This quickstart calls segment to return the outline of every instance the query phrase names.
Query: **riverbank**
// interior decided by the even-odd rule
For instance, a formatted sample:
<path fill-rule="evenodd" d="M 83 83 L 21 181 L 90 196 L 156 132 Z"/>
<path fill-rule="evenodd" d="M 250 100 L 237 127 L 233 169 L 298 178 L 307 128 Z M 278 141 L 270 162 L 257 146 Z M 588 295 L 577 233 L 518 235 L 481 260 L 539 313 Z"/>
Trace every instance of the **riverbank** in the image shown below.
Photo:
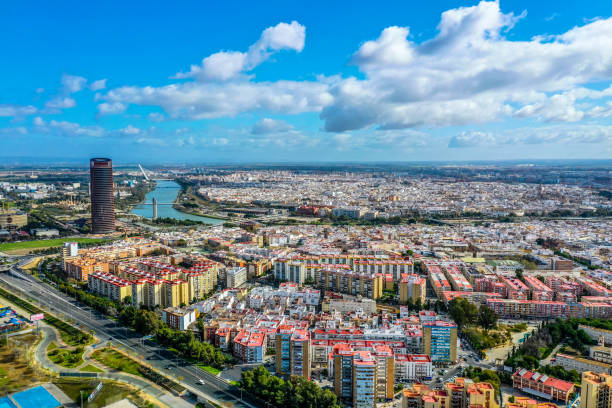
<path fill-rule="evenodd" d="M 196 203 L 193 204 L 199 208 L 201 207 L 210 208 L 209 202 L 203 199 L 195 193 L 194 193 L 191 185 L 181 180 L 177 180 L 177 183 L 181 186 L 181 190 L 177 196 L 177 200 L 173 207 L 179 211 L 193 215 L 206 217 L 226 221 L 232 221 L 233 218 L 213 213 L 205 213 L 187 210 L 184 205 L 181 204 L 181 201 L 187 202 L 192 201 Z"/>
<path fill-rule="evenodd" d="M 146 194 L 145 201 L 134 207 L 129 213 L 152 220 L 153 214 L 152 200 L 155 199 L 157 203 L 157 218 L 170 218 L 178 220 L 185 220 L 198 221 L 206 224 L 215 225 L 220 224 L 225 220 L 216 216 L 205 216 L 195 213 L 186 212 L 179 207 L 181 187 L 175 180 L 156 180 L 157 184 L 155 189 Z"/>

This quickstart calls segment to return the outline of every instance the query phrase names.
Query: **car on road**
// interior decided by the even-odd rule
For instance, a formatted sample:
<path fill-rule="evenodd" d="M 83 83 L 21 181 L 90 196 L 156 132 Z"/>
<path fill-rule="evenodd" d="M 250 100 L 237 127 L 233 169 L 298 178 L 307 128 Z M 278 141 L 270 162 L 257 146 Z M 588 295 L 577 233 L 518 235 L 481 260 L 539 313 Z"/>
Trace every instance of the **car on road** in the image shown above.
<path fill-rule="evenodd" d="M 205 383 L 203 379 L 198 379 L 197 383 L 201 385 L 204 385 Z"/>

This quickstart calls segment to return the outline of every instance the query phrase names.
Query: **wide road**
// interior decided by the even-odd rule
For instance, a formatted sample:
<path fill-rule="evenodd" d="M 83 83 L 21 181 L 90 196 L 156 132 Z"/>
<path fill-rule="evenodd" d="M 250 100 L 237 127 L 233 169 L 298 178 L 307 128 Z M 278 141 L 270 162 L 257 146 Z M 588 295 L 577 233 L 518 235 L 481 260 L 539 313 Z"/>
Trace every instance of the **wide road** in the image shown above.
<path fill-rule="evenodd" d="M 24 273 L 16 267 L 6 273 L 0 274 L 0 281 L 15 289 L 13 293 L 24 298 L 29 296 L 41 305 L 47 307 L 53 314 L 72 319 L 87 330 L 94 330 L 96 336 L 101 343 L 109 341 L 118 345 L 138 358 L 144 358 L 146 362 L 174 379 L 182 377 L 181 384 L 202 397 L 221 402 L 230 406 L 242 408 L 253 408 L 259 406 L 253 401 L 244 401 L 249 398 L 245 393 L 243 401 L 241 391 L 224 380 L 185 361 L 164 348 L 157 346 L 152 342 L 143 340 L 139 334 L 121 325 L 53 288 Z M 197 384 L 199 379 L 204 380 L 204 385 Z"/>

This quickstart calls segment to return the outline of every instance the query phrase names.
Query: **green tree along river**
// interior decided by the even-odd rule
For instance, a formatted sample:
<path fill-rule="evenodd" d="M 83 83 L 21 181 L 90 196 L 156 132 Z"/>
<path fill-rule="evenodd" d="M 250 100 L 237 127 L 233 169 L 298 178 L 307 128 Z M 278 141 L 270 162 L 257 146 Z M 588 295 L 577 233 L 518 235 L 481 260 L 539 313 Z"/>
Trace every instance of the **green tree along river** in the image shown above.
<path fill-rule="evenodd" d="M 158 203 L 173 203 L 179 193 L 181 186 L 172 180 L 157 180 L 157 187 L 152 191 L 146 194 L 146 204 L 140 204 L 133 209 L 131 213 L 148 218 L 152 218 L 153 209 L 151 204 L 154 197 Z M 219 224 L 225 221 L 217 219 L 185 213 L 177 210 L 171 205 L 158 205 L 158 218 L 172 218 L 180 220 L 189 220 L 200 221 L 209 224 Z"/>

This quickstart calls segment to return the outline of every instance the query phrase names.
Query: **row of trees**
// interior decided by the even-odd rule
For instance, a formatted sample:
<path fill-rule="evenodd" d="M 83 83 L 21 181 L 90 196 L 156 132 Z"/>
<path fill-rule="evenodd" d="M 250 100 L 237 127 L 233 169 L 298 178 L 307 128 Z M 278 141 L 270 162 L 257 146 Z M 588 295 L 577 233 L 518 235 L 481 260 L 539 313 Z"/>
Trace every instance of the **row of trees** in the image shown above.
<path fill-rule="evenodd" d="M 107 298 L 89 293 L 75 287 L 63 281 L 57 275 L 51 275 L 58 284 L 58 288 L 83 303 L 94 308 L 100 312 L 113 317 L 117 317 L 122 324 L 135 330 L 144 335 L 152 334 L 160 344 L 174 349 L 184 357 L 194 359 L 198 362 L 220 368 L 233 360 L 231 356 L 225 354 L 219 349 L 210 344 L 201 342 L 196 339 L 193 332 L 175 330 L 168 327 L 164 324 L 156 312 L 143 308 L 139 309 L 131 305 L 131 297 L 127 296 L 121 303 L 113 301 Z"/>
<path fill-rule="evenodd" d="M 122 324 L 133 328 L 140 333 L 144 335 L 154 335 L 156 340 L 162 345 L 174 349 L 182 356 L 189 359 L 193 359 L 197 362 L 215 367 L 221 368 L 234 359 L 230 356 L 225 354 L 219 349 L 208 343 L 203 343 L 196 339 L 193 332 L 189 331 L 181 331 L 170 328 L 164 324 L 155 312 L 144 309 L 138 309 L 130 305 L 123 308 L 119 315 L 119 319 Z"/>
<path fill-rule="evenodd" d="M 204 364 L 218 368 L 222 368 L 227 364 L 233 361 L 232 357 L 224 353 L 219 349 L 208 343 L 201 342 L 196 339 L 193 332 L 189 331 L 179 331 L 171 329 L 164 325 L 156 330 L 155 335 L 158 342 L 165 346 L 174 348 L 185 357 L 195 360 Z"/>
<path fill-rule="evenodd" d="M 330 390 L 325 390 L 321 388 L 316 384 L 301 377 L 292 377 L 286 381 L 269 373 L 263 366 L 259 366 L 251 371 L 243 371 L 241 375 L 240 387 L 249 393 L 268 403 L 277 407 L 290 408 L 342 408 L 337 400 L 337 396 Z"/>

